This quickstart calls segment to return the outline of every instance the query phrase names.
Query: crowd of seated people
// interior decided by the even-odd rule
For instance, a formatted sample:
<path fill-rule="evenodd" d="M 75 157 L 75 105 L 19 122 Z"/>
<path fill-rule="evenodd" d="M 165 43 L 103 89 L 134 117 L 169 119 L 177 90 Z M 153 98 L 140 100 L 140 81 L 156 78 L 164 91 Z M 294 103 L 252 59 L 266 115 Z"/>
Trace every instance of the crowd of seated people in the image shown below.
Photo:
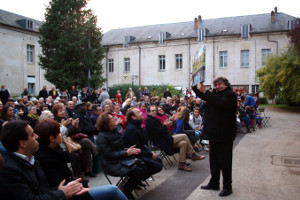
<path fill-rule="evenodd" d="M 179 151 L 179 160 L 178 169 L 190 172 L 193 171 L 186 159 L 199 160 L 206 158 L 196 153 L 201 151 L 201 144 L 203 150 L 207 151 L 209 143 L 203 132 L 202 118 L 205 113 L 205 102 L 199 98 L 174 96 L 167 90 L 161 99 L 157 96 L 152 96 L 148 89 L 136 91 L 137 97 L 130 87 L 125 100 L 118 89 L 116 98 L 107 98 L 103 102 L 99 102 L 98 90 L 92 90 L 91 94 L 86 87 L 79 93 L 74 86 L 69 94 L 67 89 L 59 96 L 54 87 L 48 93 L 45 86 L 40 92 L 39 100 L 33 97 L 24 96 L 15 102 L 8 97 L 4 106 L 0 100 L 0 130 L 7 122 L 26 121 L 33 129 L 45 120 L 54 120 L 59 126 L 63 138 L 70 137 L 81 145 L 81 150 L 69 153 L 64 143 L 58 141 L 54 149 L 59 148 L 68 157 L 67 161 L 71 163 L 72 177 L 77 178 L 93 177 L 97 176 L 92 171 L 94 157 L 100 156 L 103 169 L 107 174 L 119 176 L 129 176 L 128 181 L 121 189 L 129 199 L 133 199 L 131 191 L 143 185 L 142 181 L 161 170 L 161 160 L 150 150 L 154 145 L 169 155 Z M 244 122 L 250 133 L 250 127 L 254 129 L 253 120 L 261 127 L 261 118 L 256 112 L 255 106 L 245 105 L 238 98 L 238 107 L 239 119 Z M 123 170 L 122 160 L 129 160 L 137 157 L 141 162 L 133 169 Z M 249 97 L 245 98 L 248 102 L 253 103 Z M 1 145 L 1 152 L 5 152 L 5 148 Z M 55 184 L 59 184 L 62 177 Z M 119 160 L 119 165 L 114 161 Z M 61 167 L 66 168 L 64 163 Z"/>

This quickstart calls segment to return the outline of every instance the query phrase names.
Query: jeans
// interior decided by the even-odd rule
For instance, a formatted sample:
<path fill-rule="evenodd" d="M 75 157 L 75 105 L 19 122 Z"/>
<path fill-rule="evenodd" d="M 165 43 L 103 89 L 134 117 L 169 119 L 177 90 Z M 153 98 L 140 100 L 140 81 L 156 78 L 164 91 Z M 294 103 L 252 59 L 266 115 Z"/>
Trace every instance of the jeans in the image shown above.
<path fill-rule="evenodd" d="M 127 200 L 127 198 L 117 186 L 111 185 L 106 185 L 102 186 L 93 188 L 90 189 L 89 193 L 91 196 L 93 200 Z"/>

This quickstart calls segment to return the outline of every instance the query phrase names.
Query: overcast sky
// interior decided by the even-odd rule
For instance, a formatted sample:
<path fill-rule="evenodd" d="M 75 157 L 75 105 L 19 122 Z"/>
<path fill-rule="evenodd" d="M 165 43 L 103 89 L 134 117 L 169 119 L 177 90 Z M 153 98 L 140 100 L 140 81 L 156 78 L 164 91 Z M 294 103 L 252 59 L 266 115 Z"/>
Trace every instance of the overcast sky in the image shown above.
<path fill-rule="evenodd" d="M 276 5 L 278 8 L 278 12 L 282 12 L 296 17 L 300 17 L 300 0 L 222 0 L 224 1 L 215 0 L 146 0 L 88 0 L 88 8 L 92 8 L 93 12 L 98 18 L 98 24 L 102 29 L 103 33 L 113 29 L 158 24 L 172 23 L 190 21 L 191 21 L 200 14 L 203 20 L 207 19 L 228 17 L 235 16 L 249 15 L 265 13 L 270 13 Z M 31 18 L 43 21 L 46 6 L 49 4 L 49 0 L 0 0 L 0 9 L 8 11 Z"/>

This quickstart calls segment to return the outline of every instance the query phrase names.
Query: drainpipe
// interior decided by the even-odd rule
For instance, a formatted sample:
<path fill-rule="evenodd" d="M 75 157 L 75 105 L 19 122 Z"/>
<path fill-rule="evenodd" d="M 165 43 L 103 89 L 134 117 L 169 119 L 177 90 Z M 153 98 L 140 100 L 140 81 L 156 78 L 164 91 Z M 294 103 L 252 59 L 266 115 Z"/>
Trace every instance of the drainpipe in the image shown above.
<path fill-rule="evenodd" d="M 272 40 L 269 39 L 269 33 L 267 36 L 267 40 L 270 42 L 276 43 L 276 56 L 278 56 L 278 41 Z"/>
<path fill-rule="evenodd" d="M 139 86 L 141 86 L 141 47 L 140 47 L 138 42 L 137 41 L 137 45 L 139 49 L 139 73 L 138 71 L 139 79 Z"/>
<path fill-rule="evenodd" d="M 212 80 L 214 80 L 215 76 L 215 41 L 213 37 L 213 75 Z"/>
<path fill-rule="evenodd" d="M 106 50 L 106 67 L 105 65 L 106 69 L 106 86 L 108 92 L 108 54 L 109 48 L 107 45 Z"/>
<path fill-rule="evenodd" d="M 189 60 L 189 64 L 188 67 L 189 65 L 188 70 L 188 87 L 191 88 L 191 83 L 190 79 L 191 75 L 191 48 L 190 37 L 188 41 L 189 41 L 189 52 L 188 56 Z"/>

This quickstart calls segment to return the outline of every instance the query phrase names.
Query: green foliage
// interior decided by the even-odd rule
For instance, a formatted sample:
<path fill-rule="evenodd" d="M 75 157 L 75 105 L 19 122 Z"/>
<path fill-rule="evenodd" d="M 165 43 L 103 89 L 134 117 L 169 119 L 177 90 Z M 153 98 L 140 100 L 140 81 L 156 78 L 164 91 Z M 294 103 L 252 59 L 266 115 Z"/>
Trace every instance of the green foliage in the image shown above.
<path fill-rule="evenodd" d="M 283 101 L 290 105 L 292 104 L 296 104 L 300 103 L 300 57 L 297 53 L 294 48 L 290 48 L 288 51 L 277 57 L 271 56 L 267 59 L 266 67 L 260 69 L 256 72 L 258 77 L 259 77 L 261 89 L 269 99 L 274 99 L 276 95 L 281 96 Z"/>
<path fill-rule="evenodd" d="M 115 85 L 111 87 L 110 87 L 108 92 L 111 98 L 115 98 L 118 89 L 121 93 L 122 94 L 123 100 L 130 87 L 132 88 L 135 93 L 136 94 L 140 86 L 142 90 L 143 92 L 144 90 L 144 89 L 146 86 L 151 93 L 151 96 L 159 96 L 160 98 L 164 95 L 163 94 L 167 87 L 173 96 L 176 95 L 181 95 L 180 92 L 181 91 L 176 90 L 173 86 L 167 85 L 145 85 L 141 86 L 134 85 L 133 89 L 131 84 L 121 84 L 119 85 Z"/>
<path fill-rule="evenodd" d="M 39 30 L 42 35 L 39 42 L 42 48 L 42 55 L 39 56 L 40 60 L 39 63 L 46 72 L 45 75 L 46 80 L 54 84 L 58 89 L 63 90 L 66 88 L 70 89 L 72 85 L 78 86 L 82 88 L 88 85 L 88 69 L 90 69 L 91 74 L 90 85 L 95 88 L 101 86 L 105 80 L 102 76 L 103 70 L 101 61 L 104 57 L 104 50 L 100 44 L 102 37 L 101 29 L 96 26 L 97 22 L 96 16 L 92 14 L 92 10 L 83 10 L 88 2 L 85 0 L 51 0 L 49 6 L 46 10 L 45 17 L 45 22 Z"/>
<path fill-rule="evenodd" d="M 259 97 L 259 102 L 260 106 L 262 104 L 268 104 L 267 98 L 265 97 Z"/>

